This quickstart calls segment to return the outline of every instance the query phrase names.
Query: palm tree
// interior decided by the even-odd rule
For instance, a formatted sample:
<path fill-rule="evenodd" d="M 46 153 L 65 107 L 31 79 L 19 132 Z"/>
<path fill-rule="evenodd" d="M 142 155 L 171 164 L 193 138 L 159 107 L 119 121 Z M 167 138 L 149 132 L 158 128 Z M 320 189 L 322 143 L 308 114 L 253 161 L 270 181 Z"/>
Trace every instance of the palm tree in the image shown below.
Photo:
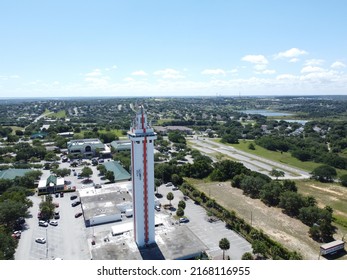
<path fill-rule="evenodd" d="M 222 238 L 219 242 L 219 246 L 222 251 L 223 249 L 223 261 L 225 258 L 225 251 L 230 249 L 230 243 L 228 239 L 226 238 Z"/>

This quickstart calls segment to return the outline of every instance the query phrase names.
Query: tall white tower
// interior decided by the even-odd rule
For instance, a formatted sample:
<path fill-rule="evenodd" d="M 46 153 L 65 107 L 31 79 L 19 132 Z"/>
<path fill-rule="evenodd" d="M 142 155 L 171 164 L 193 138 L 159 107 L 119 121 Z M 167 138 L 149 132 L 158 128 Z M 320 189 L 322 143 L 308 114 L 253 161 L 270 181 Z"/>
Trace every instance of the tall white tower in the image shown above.
<path fill-rule="evenodd" d="M 155 242 L 155 238 L 154 231 L 155 227 L 154 214 L 154 141 L 157 137 L 153 129 L 148 125 L 147 116 L 142 105 L 140 106 L 135 118 L 132 127 L 128 133 L 128 137 L 131 141 L 131 160 L 133 191 L 133 205 L 134 227 L 134 233 L 135 241 L 139 247 Z"/>

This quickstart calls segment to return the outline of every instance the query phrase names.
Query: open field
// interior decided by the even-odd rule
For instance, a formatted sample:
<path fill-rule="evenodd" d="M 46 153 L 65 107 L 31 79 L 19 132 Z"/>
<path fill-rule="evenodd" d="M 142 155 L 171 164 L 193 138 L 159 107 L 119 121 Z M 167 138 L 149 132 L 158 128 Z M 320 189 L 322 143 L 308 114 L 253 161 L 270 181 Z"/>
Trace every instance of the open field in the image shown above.
<path fill-rule="evenodd" d="M 280 153 L 282 152 L 271 151 L 259 146 L 255 144 L 253 140 L 242 141 L 242 140 L 237 144 L 229 144 L 225 143 L 225 145 L 229 145 L 235 148 L 245 152 L 253 154 L 258 156 L 285 164 L 287 164 L 310 172 L 315 168 L 321 165 L 321 164 L 309 161 L 305 162 L 303 162 L 291 156 L 290 152 L 286 152 Z M 255 150 L 248 149 L 248 145 L 252 142 L 255 146 Z M 217 143 L 221 140 L 216 140 Z"/>
<path fill-rule="evenodd" d="M 102 130 L 98 130 L 98 133 L 104 134 L 103 133 L 111 132 L 116 134 L 116 136 L 120 138 L 124 136 L 122 133 L 122 130 L 112 129 L 111 129 L 108 131 L 104 129 L 100 129 Z M 75 133 L 76 138 L 77 137 L 82 137 L 83 139 L 84 135 L 83 132 L 90 132 L 90 130 L 83 130 L 79 133 Z"/>
<path fill-rule="evenodd" d="M 256 228 L 262 230 L 272 238 L 290 249 L 301 253 L 304 259 L 314 260 L 318 258 L 320 244 L 311 239 L 308 234 L 309 227 L 305 225 L 300 221 L 283 214 L 281 208 L 269 207 L 267 206 L 258 199 L 252 199 L 249 197 L 243 195 L 242 190 L 230 187 L 230 182 L 217 183 L 219 182 L 210 182 L 210 183 L 198 180 L 188 180 L 207 195 L 214 199 L 223 206 L 230 210 L 234 210 L 238 216 L 242 218 Z M 337 236 L 339 236 L 343 233 L 338 232 Z M 347 255 L 342 258 L 347 260 Z"/>
<path fill-rule="evenodd" d="M 347 188 L 339 185 L 335 183 L 322 183 L 312 180 L 303 180 L 296 182 L 298 188 L 298 192 L 306 195 L 310 195 L 316 198 L 319 206 L 322 207 L 328 206 L 332 207 L 334 211 L 333 216 L 334 214 L 335 221 L 334 225 L 339 229 L 335 236 L 336 239 L 340 239 L 347 234 Z"/>
<path fill-rule="evenodd" d="M 253 140 L 240 140 L 239 144 L 231 144 L 223 143 L 226 145 L 234 147 L 234 148 L 251 154 L 285 164 L 310 172 L 314 170 L 317 166 L 323 165 L 323 163 L 318 163 L 310 161 L 303 162 L 291 156 L 290 152 L 286 152 L 280 153 L 282 152 L 271 151 L 264 148 L 255 144 Z M 339 177 L 343 174 L 347 174 L 347 170 L 336 169 Z M 252 142 L 255 146 L 255 150 L 248 149 L 248 145 Z M 220 142 L 220 139 L 214 139 L 215 142 Z"/>

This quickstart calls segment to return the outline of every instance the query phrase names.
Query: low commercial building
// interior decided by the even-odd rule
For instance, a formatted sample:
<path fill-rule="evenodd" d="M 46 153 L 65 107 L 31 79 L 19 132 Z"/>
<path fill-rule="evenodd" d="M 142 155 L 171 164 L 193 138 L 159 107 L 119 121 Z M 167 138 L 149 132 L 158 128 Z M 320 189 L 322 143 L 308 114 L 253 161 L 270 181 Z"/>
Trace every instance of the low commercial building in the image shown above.
<path fill-rule="evenodd" d="M 0 179 L 5 179 L 12 180 L 16 178 L 14 177 L 22 177 L 27 173 L 34 170 L 30 169 L 7 169 L 5 170 L 0 171 Z"/>
<path fill-rule="evenodd" d="M 64 179 L 64 178 L 57 177 L 53 175 L 50 175 L 48 178 L 40 180 L 38 186 L 38 194 L 49 193 L 55 193 L 63 191 L 65 186 Z"/>
<path fill-rule="evenodd" d="M 114 174 L 114 178 L 115 182 L 125 181 L 129 181 L 131 178 L 131 177 L 130 173 L 123 168 L 117 161 L 108 161 L 104 163 L 104 167 L 105 166 L 107 171 L 112 171 Z"/>
<path fill-rule="evenodd" d="M 122 216 L 128 209 L 132 209 L 132 198 L 128 190 L 128 186 L 124 184 L 112 184 L 108 185 L 103 185 L 102 188 L 95 189 L 94 187 L 86 188 L 79 190 L 80 197 L 86 226 L 90 226 L 107 223 L 114 222 L 122 220 Z"/>
<path fill-rule="evenodd" d="M 131 142 L 128 140 L 116 140 L 118 141 L 113 141 L 111 142 L 111 146 L 113 147 L 116 152 L 125 151 L 130 151 L 131 149 Z"/>
<path fill-rule="evenodd" d="M 79 139 L 75 140 L 72 140 L 67 143 L 68 153 L 74 156 L 93 157 L 98 155 L 96 154 L 99 154 L 103 157 L 108 157 L 111 153 L 111 151 L 109 147 L 101 142 L 99 139 Z"/>

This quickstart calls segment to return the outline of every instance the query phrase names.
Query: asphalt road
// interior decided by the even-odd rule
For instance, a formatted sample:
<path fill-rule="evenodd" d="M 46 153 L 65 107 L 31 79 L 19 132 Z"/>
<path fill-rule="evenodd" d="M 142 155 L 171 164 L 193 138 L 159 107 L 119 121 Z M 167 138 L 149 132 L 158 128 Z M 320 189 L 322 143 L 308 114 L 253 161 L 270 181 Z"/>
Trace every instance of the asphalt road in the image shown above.
<path fill-rule="evenodd" d="M 243 151 L 238 150 L 233 147 L 212 141 L 206 138 L 201 138 L 197 139 L 189 140 L 189 141 L 193 146 L 196 149 L 207 155 L 211 156 L 211 154 L 220 153 L 224 154 L 231 157 L 236 160 L 244 164 L 248 168 L 254 171 L 265 174 L 271 177 L 268 173 L 274 168 L 283 171 L 286 175 L 280 179 L 305 179 L 310 178 L 310 174 L 307 172 L 294 167 L 283 164 L 267 159 L 257 156 L 251 154 Z"/>

